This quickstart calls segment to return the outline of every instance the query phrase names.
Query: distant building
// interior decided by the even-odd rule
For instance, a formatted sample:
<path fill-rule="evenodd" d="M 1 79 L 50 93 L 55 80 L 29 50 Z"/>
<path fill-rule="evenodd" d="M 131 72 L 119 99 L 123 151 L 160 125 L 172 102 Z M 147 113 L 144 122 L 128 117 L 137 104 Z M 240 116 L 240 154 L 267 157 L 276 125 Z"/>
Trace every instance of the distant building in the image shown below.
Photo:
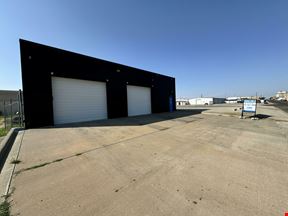
<path fill-rule="evenodd" d="M 177 100 L 176 98 L 176 105 L 179 106 L 189 105 L 189 100 L 187 99 L 182 98 L 178 98 Z"/>
<path fill-rule="evenodd" d="M 218 104 L 223 103 L 225 102 L 225 98 L 221 98 L 207 97 L 200 97 L 202 98 L 197 98 L 189 99 L 189 104 L 192 105 L 207 105 Z"/>
<path fill-rule="evenodd" d="M 5 107 L 10 109 L 8 104 L 12 101 L 12 102 L 17 101 L 18 101 L 18 91 L 8 90 L 0 90 L 0 114 L 2 115 L 4 112 L 4 102 L 6 105 Z M 14 105 L 13 110 L 14 111 L 16 109 Z"/>
<path fill-rule="evenodd" d="M 279 100 L 287 100 L 288 102 L 288 92 L 286 91 L 278 91 L 276 94 L 276 99 Z"/>
<path fill-rule="evenodd" d="M 225 103 L 230 103 L 228 104 L 233 103 L 231 104 L 235 103 L 239 103 L 237 102 L 241 101 L 240 97 L 227 97 L 225 101 Z"/>
<path fill-rule="evenodd" d="M 266 99 L 265 101 L 265 97 L 259 96 L 241 96 L 239 97 L 227 97 L 225 101 L 225 103 L 233 104 L 236 103 L 241 103 L 245 100 L 257 100 L 257 103 L 265 103 Z"/>

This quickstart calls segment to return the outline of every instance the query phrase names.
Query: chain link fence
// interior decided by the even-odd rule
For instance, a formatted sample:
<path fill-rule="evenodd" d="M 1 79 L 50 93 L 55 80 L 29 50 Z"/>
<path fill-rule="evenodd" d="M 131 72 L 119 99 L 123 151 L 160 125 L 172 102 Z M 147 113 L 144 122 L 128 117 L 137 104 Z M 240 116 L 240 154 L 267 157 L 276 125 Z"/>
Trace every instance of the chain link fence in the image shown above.
<path fill-rule="evenodd" d="M 0 100 L 0 129 L 5 129 L 6 131 L 14 127 L 24 127 L 24 122 L 23 103 L 23 98 L 22 91 L 19 90 L 17 99 L 10 99 Z"/>

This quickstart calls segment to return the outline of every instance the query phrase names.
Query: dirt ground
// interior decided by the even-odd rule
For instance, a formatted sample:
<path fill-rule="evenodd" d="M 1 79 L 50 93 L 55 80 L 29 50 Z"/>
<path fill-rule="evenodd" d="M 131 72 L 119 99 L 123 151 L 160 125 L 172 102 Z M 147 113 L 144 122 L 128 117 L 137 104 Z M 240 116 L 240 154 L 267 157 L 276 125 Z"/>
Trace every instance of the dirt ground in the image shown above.
<path fill-rule="evenodd" d="M 1 115 L 0 117 L 0 128 L 3 128 L 4 126 L 4 119 Z"/>
<path fill-rule="evenodd" d="M 104 121 L 90 124 L 74 125 L 56 128 L 25 130 L 19 158 L 22 162 L 16 166 L 17 175 L 13 178 L 12 185 L 15 189 L 10 199 L 12 214 L 24 216 L 84 215 L 111 216 L 127 215 L 188 216 L 232 216 L 279 216 L 288 211 L 288 114 L 274 107 L 268 106 L 259 107 L 259 113 L 270 116 L 259 120 L 239 119 L 238 114 L 225 116 L 219 114 L 228 112 L 235 113 L 233 106 L 211 107 L 206 108 L 192 108 L 172 113 Z"/>

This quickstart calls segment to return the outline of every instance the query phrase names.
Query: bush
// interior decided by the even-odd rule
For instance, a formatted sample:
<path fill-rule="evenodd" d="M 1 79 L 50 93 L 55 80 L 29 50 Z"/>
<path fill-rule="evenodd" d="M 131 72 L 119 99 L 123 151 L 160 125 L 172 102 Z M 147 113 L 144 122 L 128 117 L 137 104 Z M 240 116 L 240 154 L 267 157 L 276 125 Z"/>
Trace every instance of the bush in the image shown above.
<path fill-rule="evenodd" d="M 0 216 L 9 216 L 10 215 L 10 211 L 9 207 L 10 207 L 9 203 L 6 201 L 4 201 L 4 202 L 0 204 Z"/>
<path fill-rule="evenodd" d="M 0 128 L 0 137 L 5 136 L 7 135 L 8 131 L 4 128 Z"/>

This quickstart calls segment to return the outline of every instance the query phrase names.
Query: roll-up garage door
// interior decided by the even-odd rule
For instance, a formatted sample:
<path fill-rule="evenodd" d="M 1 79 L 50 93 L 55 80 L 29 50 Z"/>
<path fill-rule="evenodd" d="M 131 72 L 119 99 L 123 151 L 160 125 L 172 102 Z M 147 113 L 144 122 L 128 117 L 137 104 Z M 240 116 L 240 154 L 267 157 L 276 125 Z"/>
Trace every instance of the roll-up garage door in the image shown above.
<path fill-rule="evenodd" d="M 134 116 L 138 115 L 151 114 L 151 89 L 147 87 L 143 87 L 137 86 L 127 85 L 127 91 L 128 111 L 128 116 Z"/>
<path fill-rule="evenodd" d="M 52 77 L 52 84 L 53 104 L 54 120 L 54 124 L 58 124 L 78 122 L 90 121 L 102 119 L 107 119 L 107 108 L 106 87 L 106 83 L 102 82 L 91 81 L 75 79 L 55 77 Z"/>

